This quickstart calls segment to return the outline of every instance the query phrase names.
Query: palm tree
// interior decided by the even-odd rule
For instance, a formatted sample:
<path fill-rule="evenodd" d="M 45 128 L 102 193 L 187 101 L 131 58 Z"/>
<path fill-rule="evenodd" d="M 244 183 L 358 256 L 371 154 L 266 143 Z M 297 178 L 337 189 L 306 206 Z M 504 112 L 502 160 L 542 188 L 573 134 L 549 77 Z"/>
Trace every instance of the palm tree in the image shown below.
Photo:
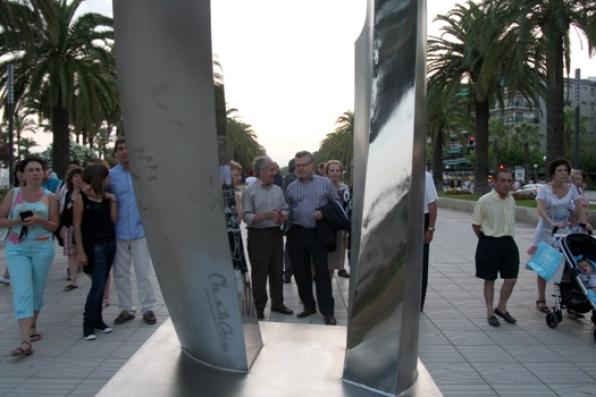
<path fill-rule="evenodd" d="M 499 166 L 499 147 L 502 147 L 508 143 L 509 127 L 505 125 L 504 121 L 500 118 L 494 118 L 489 121 L 489 141 L 493 147 L 493 170 L 497 170 Z"/>
<path fill-rule="evenodd" d="M 346 171 L 346 180 L 350 182 L 351 171 L 353 156 L 353 143 L 354 121 L 354 115 L 352 111 L 345 111 L 336 120 L 334 130 L 325 137 L 321 142 L 320 147 L 317 153 L 317 158 L 323 161 L 334 159 L 342 162 Z"/>
<path fill-rule="evenodd" d="M 28 142 L 21 139 L 24 132 L 36 133 L 38 126 L 33 117 L 35 112 L 30 107 L 24 106 L 20 106 L 14 111 L 13 126 L 13 131 L 15 135 L 16 150 L 17 154 L 16 158 L 19 159 L 25 156 L 23 153 L 21 142 Z M 2 130 L 7 132 L 7 127 L 8 121 L 6 120 L 2 124 Z M 8 115 L 4 113 L 4 118 L 7 119 Z M 4 141 L 8 142 L 8 136 Z"/>
<path fill-rule="evenodd" d="M 527 182 L 529 178 L 530 163 L 531 155 L 531 149 L 539 146 L 540 140 L 539 126 L 535 124 L 531 124 L 525 121 L 514 128 L 513 140 L 514 144 L 522 145 L 524 157 L 525 182 Z"/>
<path fill-rule="evenodd" d="M 443 154 L 446 143 L 446 139 L 449 133 L 461 128 L 469 122 L 469 112 L 458 91 L 454 93 L 455 86 L 451 86 L 447 84 L 447 79 L 443 73 L 439 72 L 429 76 L 427 84 L 427 133 L 432 145 L 432 162 L 433 178 L 435 185 L 442 192 L 443 180 Z"/>
<path fill-rule="evenodd" d="M 564 70 L 569 76 L 570 60 L 570 50 L 569 39 L 570 27 L 574 26 L 587 34 L 590 50 L 593 51 L 596 40 L 596 2 L 585 0 L 503 0 L 518 17 L 518 24 L 526 31 L 525 35 L 540 35 L 544 38 L 546 65 L 546 91 L 545 95 L 547 132 L 546 147 L 547 162 L 565 155 L 564 120 Z"/>
<path fill-rule="evenodd" d="M 535 102 L 534 88 L 540 85 L 536 81 L 539 75 L 534 67 L 539 64 L 538 53 L 533 45 L 521 46 L 519 30 L 510 23 L 511 18 L 498 3 L 490 2 L 479 5 L 468 0 L 465 6 L 459 4 L 446 15 L 440 15 L 435 19 L 445 23 L 441 37 L 430 38 L 429 43 L 428 70 L 431 75 L 439 72 L 444 74 L 449 86 L 460 86 L 463 80 L 468 86 L 475 116 L 475 138 L 476 152 L 474 158 L 475 193 L 485 193 L 488 189 L 488 176 L 489 116 L 490 104 L 496 100 L 502 103 L 506 85 L 508 93 L 518 91 L 530 101 Z"/>
<path fill-rule="evenodd" d="M 111 48 L 113 41 L 112 19 L 96 13 L 88 13 L 76 18 L 74 16 L 82 0 L 30 0 L 20 1 L 0 0 L 0 53 L 7 55 L 0 63 L 0 70 L 5 71 L 7 62 L 15 64 L 15 93 L 18 100 L 34 100 L 38 103 L 40 116 L 50 120 L 53 137 L 53 167 L 62 175 L 69 162 L 70 128 L 75 105 L 86 107 L 88 114 L 100 111 L 95 105 L 114 101 L 113 81 L 115 77 L 113 55 Z M 0 77 L 0 86 L 5 85 L 6 75 Z"/>
<path fill-rule="evenodd" d="M 232 156 L 232 159 L 240 163 L 246 169 L 250 169 L 255 158 L 265 154 L 265 150 L 258 142 L 256 133 L 251 125 L 241 120 L 236 108 L 229 108 L 227 111 L 227 149 Z"/>

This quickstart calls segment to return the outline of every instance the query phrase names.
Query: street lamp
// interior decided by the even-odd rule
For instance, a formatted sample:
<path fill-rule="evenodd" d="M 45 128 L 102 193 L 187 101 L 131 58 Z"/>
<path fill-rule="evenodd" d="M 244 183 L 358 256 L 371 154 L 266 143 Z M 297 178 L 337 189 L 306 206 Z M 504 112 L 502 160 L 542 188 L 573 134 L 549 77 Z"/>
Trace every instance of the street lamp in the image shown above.
<path fill-rule="evenodd" d="M 14 186 L 14 152 L 13 148 L 14 144 L 13 139 L 13 128 L 14 106 L 14 64 L 8 64 L 7 69 L 7 105 L 8 127 L 8 161 L 9 183 L 10 186 Z"/>

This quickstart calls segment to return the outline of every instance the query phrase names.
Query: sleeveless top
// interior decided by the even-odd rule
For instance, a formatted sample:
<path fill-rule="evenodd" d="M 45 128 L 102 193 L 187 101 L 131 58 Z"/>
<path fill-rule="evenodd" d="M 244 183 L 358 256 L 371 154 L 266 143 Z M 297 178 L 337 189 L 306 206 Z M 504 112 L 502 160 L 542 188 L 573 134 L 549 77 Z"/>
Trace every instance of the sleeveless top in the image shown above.
<path fill-rule="evenodd" d="M 46 220 L 49 220 L 49 196 L 51 192 L 45 189 L 44 189 L 42 198 L 38 201 L 34 202 L 26 202 L 24 199 L 22 188 L 16 187 L 12 192 L 17 196 L 14 200 L 14 206 L 9 213 L 9 219 L 16 219 L 20 218 L 20 213 L 24 211 L 31 211 L 36 215 Z M 33 225 L 27 226 L 27 234 L 21 241 L 20 236 L 23 225 L 18 224 L 11 227 L 8 233 L 7 241 L 13 244 L 18 244 L 24 241 L 31 241 L 38 240 L 43 241 L 51 239 L 54 234 L 40 225 Z"/>
<path fill-rule="evenodd" d="M 111 218 L 110 200 L 104 199 L 100 202 L 96 202 L 89 199 L 86 194 L 81 193 L 84 207 L 81 227 L 85 246 L 91 246 L 97 243 L 105 243 L 115 241 L 115 226 Z"/>

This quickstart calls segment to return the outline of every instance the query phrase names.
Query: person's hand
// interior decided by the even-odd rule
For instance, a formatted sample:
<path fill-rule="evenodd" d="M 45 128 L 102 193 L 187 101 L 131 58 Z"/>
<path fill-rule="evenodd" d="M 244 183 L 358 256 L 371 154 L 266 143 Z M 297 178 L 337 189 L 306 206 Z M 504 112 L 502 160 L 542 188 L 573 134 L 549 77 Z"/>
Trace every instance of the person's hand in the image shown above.
<path fill-rule="evenodd" d="M 424 234 L 424 241 L 427 245 L 428 244 L 432 241 L 434 235 L 434 231 L 432 230 L 426 230 Z"/>
<path fill-rule="evenodd" d="M 30 226 L 34 225 L 39 224 L 43 221 L 43 218 L 39 217 L 40 216 L 34 214 L 34 215 L 31 216 L 26 218 L 23 220 L 23 224 L 26 226 Z"/>
<path fill-rule="evenodd" d="M 88 259 L 85 253 L 86 252 L 79 252 L 77 255 L 77 262 L 83 266 L 86 266 L 88 263 Z"/>
<path fill-rule="evenodd" d="M 116 198 L 115 194 L 107 192 L 105 194 L 106 199 L 110 200 L 112 202 L 116 202 L 117 199 Z"/>
<path fill-rule="evenodd" d="M 278 223 L 281 224 L 283 224 L 287 222 L 288 218 L 289 218 L 287 213 L 284 213 L 284 211 L 281 211 L 279 217 Z"/>
<path fill-rule="evenodd" d="M 321 211 L 314 211 L 313 216 L 313 218 L 317 221 L 319 221 L 323 219 L 323 215 Z"/>
<path fill-rule="evenodd" d="M 567 224 L 568 223 L 560 221 L 562 222 L 556 222 L 552 224 L 552 226 L 560 229 L 567 227 Z"/>
<path fill-rule="evenodd" d="M 279 223 L 280 211 L 278 210 L 272 210 L 268 212 L 267 219 L 271 220 L 277 223 Z"/>
<path fill-rule="evenodd" d="M 584 227 L 585 230 L 589 231 L 593 231 L 593 228 L 591 224 L 587 222 L 585 222 Z"/>
<path fill-rule="evenodd" d="M 531 246 L 527 251 L 527 254 L 531 256 L 533 256 L 537 250 L 537 246 L 535 245 Z"/>

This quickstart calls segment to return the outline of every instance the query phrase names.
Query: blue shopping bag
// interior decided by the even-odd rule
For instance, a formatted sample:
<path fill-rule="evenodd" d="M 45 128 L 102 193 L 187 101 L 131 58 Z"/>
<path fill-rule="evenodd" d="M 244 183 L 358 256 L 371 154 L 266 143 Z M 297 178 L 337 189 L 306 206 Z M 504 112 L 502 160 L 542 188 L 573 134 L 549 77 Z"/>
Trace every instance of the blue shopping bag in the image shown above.
<path fill-rule="evenodd" d="M 539 276 L 547 281 L 551 281 L 551 280 L 564 260 L 563 255 L 556 249 L 544 242 L 540 242 L 535 253 L 528 263 L 529 267 L 536 272 Z"/>

